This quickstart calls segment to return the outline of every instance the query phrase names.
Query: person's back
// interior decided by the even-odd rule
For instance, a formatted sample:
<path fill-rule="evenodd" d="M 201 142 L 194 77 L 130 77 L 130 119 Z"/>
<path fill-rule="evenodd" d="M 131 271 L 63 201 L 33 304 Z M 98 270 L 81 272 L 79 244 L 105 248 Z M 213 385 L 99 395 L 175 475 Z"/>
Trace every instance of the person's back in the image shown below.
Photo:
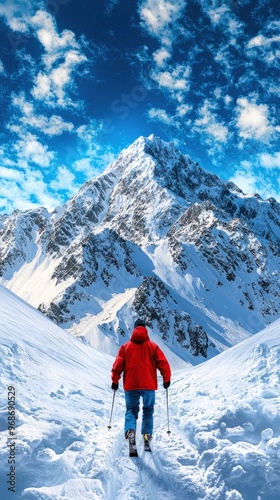
<path fill-rule="evenodd" d="M 153 417 L 155 398 L 155 391 L 158 387 L 157 378 L 157 370 L 158 368 L 163 378 L 163 382 L 164 388 L 168 388 L 170 384 L 171 372 L 169 364 L 165 356 L 157 344 L 151 341 L 149 338 L 147 329 L 143 320 L 137 320 L 134 325 L 134 329 L 130 340 L 121 346 L 118 353 L 112 368 L 112 389 L 117 390 L 120 377 L 124 373 L 123 380 L 126 400 L 125 431 L 126 438 L 130 430 L 135 433 L 139 410 L 139 405 L 140 395 L 143 399 L 143 407 L 142 434 L 151 436 L 153 432 Z"/>
<path fill-rule="evenodd" d="M 157 376 L 157 368 L 162 371 L 162 375 L 166 380 L 170 380 L 170 370 L 166 363 L 166 359 L 162 352 L 157 345 L 149 339 L 146 327 L 139 325 L 133 331 L 130 341 L 125 344 L 120 348 L 124 350 L 125 368 L 123 365 L 124 377 L 124 390 L 135 390 L 139 389 L 154 390 L 158 389 Z"/>

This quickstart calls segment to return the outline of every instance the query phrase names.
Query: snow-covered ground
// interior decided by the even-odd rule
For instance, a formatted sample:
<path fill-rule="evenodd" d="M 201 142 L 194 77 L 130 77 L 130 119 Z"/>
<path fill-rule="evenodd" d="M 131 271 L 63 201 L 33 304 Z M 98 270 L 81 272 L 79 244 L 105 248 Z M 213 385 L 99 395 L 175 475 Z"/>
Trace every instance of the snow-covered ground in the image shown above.
<path fill-rule="evenodd" d="M 116 393 L 111 431 L 107 429 L 109 422 L 113 394 L 110 388 L 110 372 L 113 358 L 92 348 L 54 325 L 36 310 L 4 288 L 0 286 L 0 349 L 1 371 L 0 432 L 0 473 L 1 499 L 50 500 L 197 500 L 278 500 L 280 488 L 280 404 L 279 378 L 280 344 L 279 338 L 280 321 L 276 322 L 260 333 L 199 366 L 194 368 L 189 365 L 176 371 L 174 365 L 172 384 L 169 390 L 170 427 L 171 438 L 167 433 L 166 393 L 160 381 L 155 414 L 155 433 L 152 443 L 153 453 L 144 453 L 138 427 L 137 435 L 139 458 L 129 459 L 123 433 L 124 395 L 122 388 Z M 13 386 L 16 400 L 16 435 L 12 437 L 13 425 Z M 8 491 L 13 485 L 14 472 L 16 477 L 16 492 Z"/>

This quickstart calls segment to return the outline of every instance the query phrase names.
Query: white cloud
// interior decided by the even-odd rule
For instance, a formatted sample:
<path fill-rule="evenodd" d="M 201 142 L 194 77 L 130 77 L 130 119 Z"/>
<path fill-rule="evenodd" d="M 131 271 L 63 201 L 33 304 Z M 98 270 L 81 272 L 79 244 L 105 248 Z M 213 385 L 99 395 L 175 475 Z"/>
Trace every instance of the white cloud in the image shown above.
<path fill-rule="evenodd" d="M 32 0 L 25 0 L 24 2 L 20 0 L 5 0 L 0 3 L 0 16 L 4 17 L 7 24 L 13 31 L 18 31 L 22 33 L 26 32 L 28 29 L 28 25 L 27 18 L 33 14 L 34 10 L 40 8 L 44 2 L 39 0 L 35 2 Z"/>
<path fill-rule="evenodd" d="M 189 82 L 191 70 L 189 66 L 185 66 L 180 64 L 178 64 L 165 71 L 160 71 L 156 68 L 153 72 L 151 76 L 158 84 L 162 89 L 166 91 L 176 100 L 181 103 L 182 102 L 186 92 L 188 91 L 190 83 Z"/>
<path fill-rule="evenodd" d="M 171 59 L 173 51 L 172 46 L 176 40 L 179 33 L 182 35 L 184 28 L 179 22 L 184 13 L 184 10 L 187 4 L 187 0 L 178 0 L 176 2 L 165 0 L 145 0 L 140 3 L 139 12 L 142 24 L 150 35 L 160 40 L 161 47 L 153 53 L 153 67 L 150 71 L 149 77 L 158 84 L 161 89 L 169 93 L 170 97 L 182 103 L 185 93 L 189 88 L 189 76 L 191 72 L 190 66 L 185 64 L 173 64 Z"/>
<path fill-rule="evenodd" d="M 170 124 L 172 122 L 172 118 L 170 118 L 170 117 L 164 109 L 161 109 L 151 108 L 148 113 L 149 118 L 154 119 L 152 120 L 160 121 L 166 124 Z"/>
<path fill-rule="evenodd" d="M 228 95 L 227 94 L 224 98 L 225 104 L 228 106 L 232 101 L 232 97 Z"/>
<path fill-rule="evenodd" d="M 265 37 L 265 36 L 261 34 L 256 36 L 250 40 L 249 41 L 247 45 L 248 48 L 261 47 L 265 46 L 270 45 L 275 42 L 277 42 L 276 43 L 280 41 L 280 36 L 269 37 Z"/>
<path fill-rule="evenodd" d="M 43 10 L 38 10 L 34 16 L 30 20 L 31 26 L 35 28 L 37 37 L 45 49 L 46 53 L 56 53 L 64 50 L 70 48 L 75 48 L 79 49 L 79 45 L 76 40 L 73 32 L 69 30 L 63 30 L 61 34 L 58 34 L 56 28 L 53 17 L 50 14 Z"/>
<path fill-rule="evenodd" d="M 207 13 L 211 21 L 214 25 L 218 25 L 221 21 L 225 15 L 225 14 L 229 13 L 229 10 L 227 6 L 226 5 L 222 5 L 224 6 L 217 7 L 214 9 L 209 9 Z"/>
<path fill-rule="evenodd" d="M 25 173 L 22 185 L 22 189 L 24 196 L 30 200 L 33 198 L 37 200 L 37 204 L 42 205 L 48 207 L 53 203 L 54 203 L 56 207 L 57 199 L 55 202 L 53 196 L 49 193 L 47 184 L 44 180 L 42 172 L 38 170 L 34 170 L 28 169 Z"/>
<path fill-rule="evenodd" d="M 237 37 L 242 34 L 243 34 L 243 23 L 239 21 L 239 20 L 235 18 L 232 18 L 228 20 L 228 30 L 231 36 L 230 41 L 231 44 L 235 44 L 236 38 Z"/>
<path fill-rule="evenodd" d="M 47 75 L 40 71 L 36 77 L 34 87 L 32 91 L 32 95 L 36 98 L 35 99 L 43 100 L 43 99 L 48 97 L 50 93 L 51 89 L 51 81 L 48 75 Z"/>
<path fill-rule="evenodd" d="M 3 178 L 5 179 L 1 179 L 0 190 L 0 207 L 1 211 L 10 212 L 16 208 L 22 210 L 27 209 L 25 208 L 30 208 L 30 204 L 27 206 L 25 203 L 27 197 L 24 193 L 20 183 L 13 179 L 7 179 Z"/>
<path fill-rule="evenodd" d="M 85 63 L 87 59 L 80 45 L 77 41 L 73 32 L 69 30 L 63 30 L 60 34 L 57 30 L 54 18 L 47 12 L 39 9 L 33 17 L 26 17 L 26 29 L 31 30 L 38 39 L 45 51 L 42 57 L 43 69 L 41 66 L 34 78 L 34 86 L 31 92 L 34 98 L 44 102 L 44 104 L 51 106 L 57 105 L 64 108 L 69 106 L 78 108 L 79 104 L 71 99 L 69 94 L 74 84 L 74 79 L 81 64 Z"/>
<path fill-rule="evenodd" d="M 265 199 L 272 197 L 280 201 L 279 192 L 276 187 L 274 183 L 265 175 L 256 172 L 252 163 L 248 161 L 242 161 L 240 165 L 236 170 L 233 176 L 231 176 L 229 180 L 235 183 L 239 187 L 241 188 L 243 192 L 247 194 L 251 194 L 258 193 Z"/>
<path fill-rule="evenodd" d="M 86 61 L 86 57 L 79 53 L 72 50 L 65 54 L 64 55 L 64 61 L 58 66 L 47 72 L 40 71 L 35 79 L 34 86 L 31 92 L 34 98 L 43 101 L 44 99 L 44 103 L 53 106 L 59 106 L 65 108 L 70 107 L 78 107 L 79 103 L 72 100 L 68 94 L 68 91 L 74 83 L 73 78 L 73 74 L 75 71 L 77 66 Z M 56 59 L 60 59 L 59 54 Z"/>
<path fill-rule="evenodd" d="M 221 43 L 215 50 L 213 47 L 213 54 L 214 60 L 219 66 L 221 70 L 225 76 L 229 83 L 233 78 L 232 74 L 234 67 L 235 62 L 230 53 L 230 51 L 229 47 L 230 43 Z"/>
<path fill-rule="evenodd" d="M 256 177 L 253 172 L 251 163 L 247 161 L 241 162 L 241 167 L 238 168 L 233 176 L 229 180 L 233 182 L 246 194 L 252 194 L 257 192 L 257 184 Z"/>
<path fill-rule="evenodd" d="M 37 137 L 29 133 L 23 139 L 19 140 L 15 145 L 15 149 L 17 153 L 19 160 L 24 161 L 23 166 L 28 164 L 31 162 L 36 164 L 42 167 L 48 167 L 54 157 L 54 152 L 48 151 L 48 147 L 43 145 L 38 141 Z"/>
<path fill-rule="evenodd" d="M 90 147 L 91 144 L 95 144 L 96 140 L 97 140 L 99 135 L 102 130 L 102 123 L 101 123 L 94 119 L 93 119 L 87 124 L 81 125 L 77 130 L 77 134 L 79 138 L 83 141 Z"/>
<path fill-rule="evenodd" d="M 74 162 L 74 168 L 78 171 L 83 173 L 87 179 L 92 177 L 98 173 L 96 168 L 92 165 L 92 161 L 91 158 L 87 157 L 83 158 Z"/>
<path fill-rule="evenodd" d="M 64 65 L 60 65 L 60 67 L 53 69 L 51 73 L 50 74 L 50 79 L 56 88 L 60 88 L 61 89 L 70 82 L 71 78 L 71 75 L 69 69 Z"/>
<path fill-rule="evenodd" d="M 178 128 L 182 125 L 182 121 L 189 112 L 191 111 L 192 107 L 186 104 L 181 104 L 176 107 L 176 113 L 173 115 L 167 113 L 165 109 L 157 108 L 152 108 L 148 111 L 148 115 L 151 120 L 158 121 L 163 123 L 169 126 L 174 126 Z"/>
<path fill-rule="evenodd" d="M 261 61 L 266 63 L 270 67 L 275 64 L 278 70 L 279 55 L 280 57 L 279 44 L 280 39 L 279 30 L 279 22 L 265 24 L 262 28 L 262 32 L 257 35 L 249 40 L 247 44 L 247 55 L 251 58 L 255 58 Z M 272 34 L 275 32 L 276 34 Z"/>
<path fill-rule="evenodd" d="M 160 66 L 164 65 L 167 59 L 168 59 L 172 56 L 171 55 L 170 51 L 167 51 L 166 48 L 161 48 L 153 54 L 153 57 L 157 65 Z"/>
<path fill-rule="evenodd" d="M 16 180 L 14 181 L 20 180 L 21 175 L 19 171 L 14 169 L 8 168 L 4 166 L 0 166 L 0 173 L 1 181 L 2 183 L 3 179 Z"/>
<path fill-rule="evenodd" d="M 76 171 L 80 173 L 84 176 L 86 180 L 93 177 L 98 176 L 103 169 L 113 162 L 117 157 L 111 153 L 108 149 L 104 148 L 103 153 L 97 146 L 96 150 L 93 149 L 87 153 L 91 156 L 84 157 L 74 162 L 73 167 Z"/>
<path fill-rule="evenodd" d="M 174 69 L 173 73 L 167 71 L 160 73 L 157 74 L 157 76 L 160 86 L 165 87 L 169 89 L 186 89 L 187 85 L 187 82 L 185 78 L 182 78 L 178 77 L 178 72 L 174 72 L 176 71 Z"/>
<path fill-rule="evenodd" d="M 176 111 L 176 115 L 180 117 L 183 117 L 192 110 L 192 106 L 187 104 L 181 104 L 177 106 Z"/>
<path fill-rule="evenodd" d="M 28 0 L 22 2 L 15 0 L 7 0 L 4 7 L 0 5 L 0 15 L 4 16 L 8 25 L 13 31 L 32 34 L 37 37 L 45 52 L 42 58 L 43 63 L 45 67 L 43 72 L 41 69 L 37 74 L 33 91 L 35 96 L 39 99 L 51 98 L 51 92 L 55 94 L 56 87 L 61 88 L 66 87 L 70 82 L 77 67 L 87 59 L 73 32 L 66 29 L 59 33 L 53 16 L 42 8 L 44 2 L 36 2 Z M 60 106 L 64 101 L 60 97 Z M 38 11 L 34 14 L 35 9 Z"/>
<path fill-rule="evenodd" d="M 44 100 L 44 103 L 53 106 L 59 106 L 63 108 L 72 107 L 78 107 L 79 103 L 72 100 L 68 94 L 68 90 L 73 86 L 73 74 L 77 66 L 87 60 L 86 57 L 77 52 L 71 51 L 64 55 L 65 60 L 59 66 L 52 69 L 51 71 L 45 72 L 40 71 L 36 77 L 34 86 L 31 92 L 34 98 L 40 100 Z M 61 57 L 57 56 L 57 60 Z"/>
<path fill-rule="evenodd" d="M 34 108 L 33 104 L 27 101 L 26 101 L 25 97 L 23 93 L 20 93 L 22 94 L 12 96 L 12 104 L 20 109 L 23 115 L 27 116 L 25 117 L 30 117 L 34 112 Z"/>
<path fill-rule="evenodd" d="M 219 122 L 217 116 L 214 112 L 216 106 L 208 100 L 206 99 L 203 104 L 200 108 L 198 112 L 199 118 L 196 119 L 194 123 L 196 131 L 203 135 L 204 133 L 206 136 L 206 142 L 208 143 L 214 140 L 217 143 L 227 143 L 229 133 L 228 128 L 223 122 Z"/>
<path fill-rule="evenodd" d="M 23 116 L 19 118 L 17 115 L 14 119 L 17 123 L 17 125 L 10 125 L 9 128 L 16 132 L 20 135 L 22 135 L 21 127 L 18 126 L 18 120 L 27 127 L 25 128 L 31 127 L 36 129 L 42 132 L 48 136 L 58 136 L 65 132 L 70 132 L 74 129 L 74 125 L 70 122 L 65 122 L 60 116 L 56 115 L 47 116 L 36 114 L 35 109 L 33 104 L 27 101 L 23 93 L 19 95 L 14 95 L 12 99 L 12 104 L 20 110 Z"/>
<path fill-rule="evenodd" d="M 17 53 L 23 68 L 27 71 L 26 60 L 31 61 L 33 82 L 30 89 L 17 95 L 11 94 L 12 115 L 7 126 L 7 130 L 15 132 L 18 136 L 11 147 L 4 144 L 0 151 L 3 161 L 0 167 L 1 182 L 0 186 L 1 208 L 9 212 L 15 208 L 24 209 L 41 205 L 51 209 L 62 203 L 65 198 L 65 191 L 71 195 L 75 194 L 79 186 L 76 181 L 77 165 L 76 172 L 61 165 L 53 176 L 55 155 L 48 145 L 43 135 L 51 137 L 75 131 L 73 123 L 64 120 L 59 113 L 50 114 L 49 108 L 79 108 L 82 104 L 70 94 L 76 91 L 75 85 L 77 75 L 81 75 L 83 65 L 87 60 L 84 50 L 84 41 L 79 42 L 72 31 L 68 30 L 59 31 L 54 17 L 44 10 L 45 2 L 7 0 L 4 6 L 0 4 L 0 15 L 4 16 L 7 24 L 13 31 L 28 35 L 29 39 L 32 35 L 39 41 L 37 45 L 41 50 L 41 59 L 32 60 L 32 56 L 24 51 Z M 101 165 L 109 156 L 109 152 L 93 143 L 87 144 L 83 136 L 85 148 L 90 160 L 94 158 L 97 164 Z M 10 169 L 8 158 L 13 158 Z M 26 52 L 32 46 L 26 45 Z M 0 73 L 3 72 L 0 60 Z M 25 79 L 25 87 L 29 80 Z M 29 91 L 29 99 L 25 98 Z M 77 159 L 77 150 L 74 155 Z M 77 177 L 82 178 L 80 173 Z"/>
<path fill-rule="evenodd" d="M 40 115 L 38 116 L 34 116 L 28 120 L 27 116 L 23 118 L 23 123 L 25 123 L 32 127 L 36 128 L 48 136 L 58 136 L 66 132 L 70 132 L 74 130 L 74 125 L 70 122 L 65 122 L 60 116 L 54 115 L 48 117 Z"/>
<path fill-rule="evenodd" d="M 227 35 L 228 39 L 227 43 L 231 45 L 235 45 L 239 36 L 243 33 L 243 29 L 244 23 L 240 21 L 240 20 L 231 9 L 229 5 L 225 5 L 219 6 L 214 3 L 216 2 L 211 2 L 212 4 L 210 8 L 207 4 L 207 2 L 201 1 L 201 6 L 205 12 L 210 18 L 211 22 L 216 29 L 218 25 L 223 30 L 223 34 Z M 225 1 L 224 4 L 228 4 Z"/>
<path fill-rule="evenodd" d="M 63 165 L 58 167 L 57 174 L 56 178 L 50 182 L 50 186 L 53 190 L 58 191 L 67 191 L 68 195 L 71 196 L 77 193 L 79 186 L 75 181 L 76 181 L 75 176 L 70 170 Z"/>
<path fill-rule="evenodd" d="M 112 147 L 103 144 L 102 137 L 105 132 L 103 132 L 104 122 L 93 119 L 88 124 L 80 126 L 76 131 L 80 141 L 79 150 L 80 160 L 76 161 L 75 164 L 76 169 L 91 176 L 96 175 L 105 167 L 111 163 L 116 159 L 116 153 L 114 153 Z"/>
<path fill-rule="evenodd" d="M 238 105 L 237 112 L 238 116 L 236 124 L 239 131 L 240 138 L 248 139 L 252 139 L 260 141 L 267 141 L 270 137 L 274 130 L 270 123 L 268 118 L 269 112 L 268 106 L 263 104 L 257 105 L 254 101 L 250 102 L 247 98 L 240 98 L 236 100 Z"/>
<path fill-rule="evenodd" d="M 165 0 L 145 0 L 142 4 L 140 8 L 140 15 L 146 28 L 155 36 L 162 36 L 162 32 L 166 31 L 169 26 L 176 22 L 181 15 L 184 8 L 186 4 L 186 0 L 177 0 L 176 3 L 171 1 Z"/>
<path fill-rule="evenodd" d="M 260 154 L 260 164 L 266 168 L 280 168 L 280 152 L 275 152 L 274 154 L 270 154 L 266 153 Z"/>
<path fill-rule="evenodd" d="M 26 169 L 26 171 L 20 170 L 14 170 L 14 177 L 8 178 L 2 178 L 0 186 L 0 208 L 2 212 L 9 213 L 16 209 L 25 210 L 42 206 L 46 207 L 50 211 L 62 203 L 63 199 L 58 193 L 54 194 L 50 193 L 48 185 L 43 179 L 42 173 L 39 171 Z"/>

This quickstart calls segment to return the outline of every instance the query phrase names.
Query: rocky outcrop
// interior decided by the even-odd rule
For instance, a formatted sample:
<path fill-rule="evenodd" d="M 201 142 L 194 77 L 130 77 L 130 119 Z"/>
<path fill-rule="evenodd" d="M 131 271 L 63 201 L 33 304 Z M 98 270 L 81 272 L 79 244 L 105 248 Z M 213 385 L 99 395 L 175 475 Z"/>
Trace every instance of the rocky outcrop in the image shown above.
<path fill-rule="evenodd" d="M 207 335 L 201 325 L 197 325 L 192 321 L 191 316 L 181 309 L 172 295 L 172 293 L 162 281 L 154 275 L 150 277 L 145 277 L 142 284 L 136 291 L 133 305 L 136 315 L 144 319 L 149 327 L 158 330 L 163 340 L 169 345 L 178 343 L 182 349 L 190 350 L 191 354 L 195 356 L 201 355 L 207 358 L 207 350 L 209 342 Z"/>

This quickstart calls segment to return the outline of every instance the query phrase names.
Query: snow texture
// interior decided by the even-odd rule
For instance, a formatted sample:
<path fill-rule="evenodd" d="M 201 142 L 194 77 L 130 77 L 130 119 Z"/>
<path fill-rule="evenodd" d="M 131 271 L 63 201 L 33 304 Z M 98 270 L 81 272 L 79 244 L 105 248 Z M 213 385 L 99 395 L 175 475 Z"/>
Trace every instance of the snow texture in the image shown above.
<path fill-rule="evenodd" d="M 122 387 L 116 392 L 111 431 L 108 427 L 113 393 L 110 387 L 110 374 L 113 357 L 90 347 L 55 325 L 35 309 L 6 289 L 0 286 L 0 353 L 1 375 L 0 428 L 0 462 L 1 500 L 19 499 L 32 500 L 224 500 L 278 500 L 280 488 L 280 418 L 279 365 L 280 357 L 279 334 L 280 320 L 276 321 L 264 330 L 201 365 L 193 367 L 186 363 L 179 370 L 173 369 L 172 383 L 168 392 L 171 436 L 167 434 L 166 392 L 161 383 L 157 395 L 155 413 L 155 432 L 152 441 L 152 453 L 144 453 L 138 425 L 137 434 L 139 458 L 133 459 L 128 458 L 128 445 L 123 433 L 124 397 Z M 15 388 L 16 398 L 16 435 L 11 439 L 8 427 L 8 389 Z M 10 460 L 13 456 L 11 442 L 15 446 L 16 492 L 9 491 Z"/>

